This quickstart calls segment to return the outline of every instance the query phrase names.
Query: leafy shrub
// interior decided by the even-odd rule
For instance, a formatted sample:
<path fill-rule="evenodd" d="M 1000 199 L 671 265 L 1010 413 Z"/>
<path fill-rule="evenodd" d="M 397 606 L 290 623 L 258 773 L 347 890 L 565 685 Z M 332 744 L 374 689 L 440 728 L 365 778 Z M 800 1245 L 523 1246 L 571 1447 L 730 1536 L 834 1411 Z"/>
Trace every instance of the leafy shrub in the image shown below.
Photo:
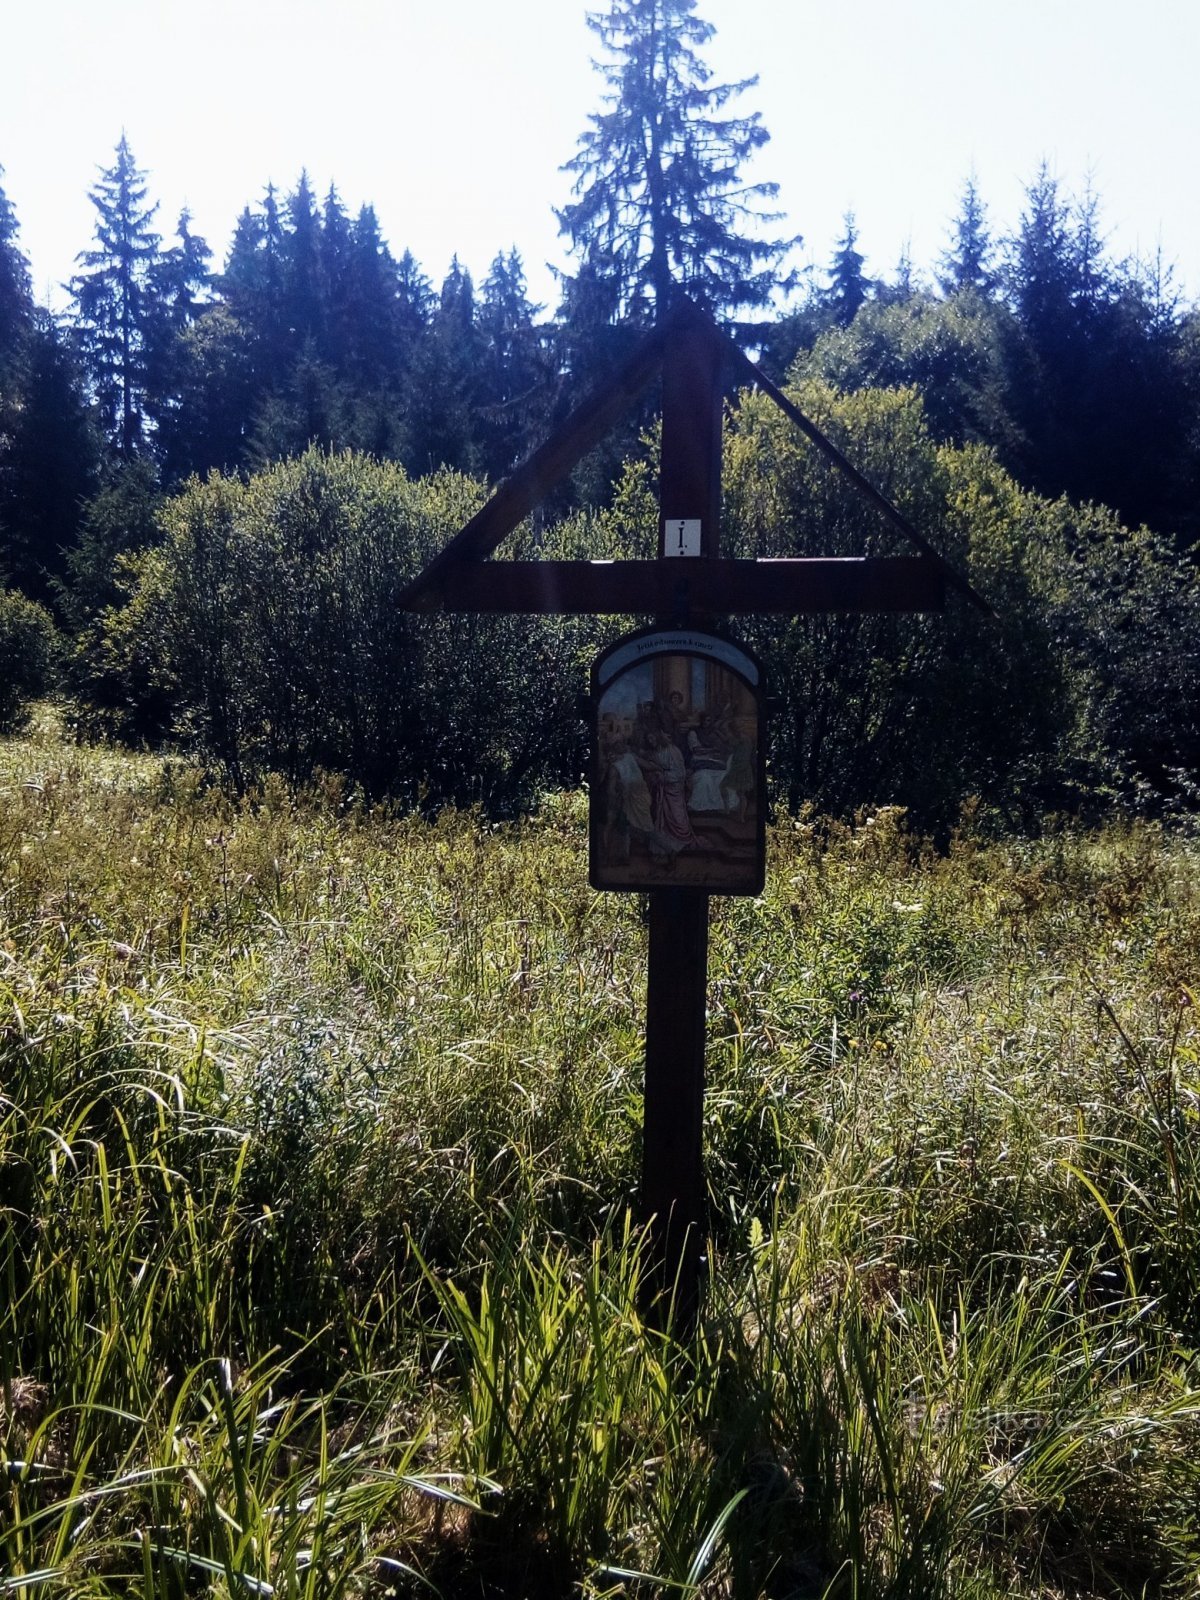
<path fill-rule="evenodd" d="M 841 817 L 889 801 L 946 840 L 971 795 L 1014 825 L 1123 798 L 1154 808 L 1186 802 L 1200 782 L 1200 606 L 1193 568 L 1154 534 L 1125 530 L 1111 513 L 1025 492 L 984 447 L 938 444 L 914 389 L 871 389 L 848 395 L 812 380 L 797 391 L 801 404 L 994 606 L 990 619 L 952 595 L 940 616 L 885 614 L 737 618 L 735 628 L 763 657 L 773 698 L 771 769 L 775 792 L 794 812 L 807 802 Z M 171 735 L 224 767 L 243 788 L 271 769 L 302 782 L 324 768 L 409 805 L 482 804 L 493 814 L 513 813 L 546 789 L 576 785 L 584 768 L 584 730 L 576 709 L 592 652 L 622 629 L 621 619 L 408 614 L 397 609 L 402 588 L 480 507 L 484 485 L 446 470 L 416 481 L 397 466 L 313 451 L 250 478 L 194 480 L 162 512 L 163 543 L 126 561 L 129 603 L 106 612 L 91 675 L 139 738 Z M 900 539 L 784 418 L 760 398 L 744 397 L 727 430 L 725 548 L 735 556 L 853 556 L 896 553 Z M 514 534 L 500 555 L 647 557 L 658 525 L 652 461 L 630 463 L 609 510 Z"/>
<path fill-rule="evenodd" d="M 26 720 L 30 701 L 47 693 L 52 683 L 57 651 L 57 635 L 50 615 L 44 608 L 16 591 L 0 590 L 0 732 L 8 733 L 18 730 Z"/>
<path fill-rule="evenodd" d="M 483 486 L 449 471 L 412 481 L 399 466 L 313 451 L 243 481 L 216 477 L 191 483 L 163 512 L 164 541 L 137 561 L 131 602 L 108 616 L 104 648 L 113 667 L 166 701 L 172 733 L 224 766 L 240 786 L 271 770 L 302 781 L 321 769 L 349 774 L 373 794 L 388 793 L 410 804 L 483 803 L 495 811 L 513 810 L 534 788 L 576 780 L 582 768 L 582 730 L 573 705 L 582 681 L 582 641 L 596 626 L 530 619 L 408 615 L 397 607 L 402 588 L 479 508 Z"/>
<path fill-rule="evenodd" d="M 987 449 L 936 444 L 919 395 L 913 389 L 865 390 L 847 396 L 812 380 L 798 390 L 800 404 L 989 601 L 996 616 L 987 618 L 951 594 L 940 616 L 879 614 L 747 619 L 742 631 L 764 659 L 778 710 L 772 725 L 772 757 L 779 789 L 794 811 L 806 801 L 839 816 L 885 799 L 905 806 L 924 825 L 947 834 L 967 796 L 980 796 L 1011 823 L 1029 825 L 1048 810 L 1073 811 L 1119 796 L 1159 807 L 1193 791 L 1200 769 L 1199 683 L 1200 597 L 1193 568 L 1165 541 L 1145 530 L 1130 532 L 1106 509 L 1050 501 L 1022 489 Z M 775 409 L 759 398 L 744 401 L 733 420 L 727 451 L 725 520 L 731 553 L 746 556 L 848 556 L 899 553 L 903 543 Z"/>

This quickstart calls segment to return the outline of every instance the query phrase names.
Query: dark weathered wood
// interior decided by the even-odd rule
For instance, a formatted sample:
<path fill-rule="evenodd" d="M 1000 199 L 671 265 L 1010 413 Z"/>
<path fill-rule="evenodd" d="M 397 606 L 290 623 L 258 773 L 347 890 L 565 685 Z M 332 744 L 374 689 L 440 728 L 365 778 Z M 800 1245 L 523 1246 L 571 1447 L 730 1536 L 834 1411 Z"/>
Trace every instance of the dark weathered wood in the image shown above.
<path fill-rule="evenodd" d="M 696 891 L 658 889 L 650 892 L 642 1191 L 643 1216 L 651 1231 L 651 1269 L 646 1295 L 685 1332 L 692 1326 L 700 1305 L 702 1256 L 707 1227 L 703 1158 L 703 1110 L 707 980 L 708 894 Z M 711 582 L 712 568 L 726 565 L 719 560 L 723 400 L 723 348 L 713 323 L 692 311 L 667 327 L 664 341 L 659 556 L 655 563 L 657 620 L 664 625 L 710 625 L 716 586 Z M 666 520 L 701 519 L 701 556 L 666 557 L 664 531 Z"/>
<path fill-rule="evenodd" d="M 649 894 L 649 936 L 641 1204 L 651 1240 L 645 1296 L 663 1319 L 672 1312 L 681 1330 L 690 1325 L 698 1309 L 706 1224 L 705 1190 L 702 1151 L 708 924 L 708 894 L 680 889 L 658 889 Z"/>
<path fill-rule="evenodd" d="M 400 609 L 457 609 L 444 579 L 459 568 L 482 562 L 615 423 L 662 368 L 664 390 L 660 554 L 662 550 L 662 518 L 701 518 L 704 556 L 719 555 L 720 485 L 720 433 L 723 381 L 726 377 L 759 387 L 905 538 L 942 570 L 946 582 L 987 615 L 993 610 L 968 582 L 852 464 L 806 415 L 764 375 L 703 310 L 683 300 L 669 318 L 646 338 L 622 368 L 571 414 L 554 435 L 500 486 L 487 503 L 399 596 Z M 699 588 L 682 596 L 688 620 L 699 625 L 706 611 L 787 610 L 783 605 L 760 607 L 748 598 L 716 604 L 709 590 Z M 539 573 L 537 592 L 545 598 L 535 605 L 476 606 L 469 598 L 478 592 L 477 580 L 468 575 L 461 590 L 467 609 L 549 611 L 556 608 L 552 575 Z M 640 603 L 586 607 L 574 602 L 561 609 L 634 611 L 659 608 L 657 599 L 648 607 Z M 880 610 L 928 609 L 923 601 L 913 608 L 899 598 L 879 602 Z M 673 591 L 667 621 L 681 622 L 679 593 Z M 834 603 L 832 609 L 876 609 L 855 599 L 853 604 Z M 564 595 L 577 593 L 564 570 L 561 579 Z M 821 609 L 814 600 L 799 609 Z M 498 580 L 511 595 L 508 578 Z"/>
<path fill-rule="evenodd" d="M 447 571 L 430 595 L 431 604 L 448 611 L 511 614 L 655 614 L 667 625 L 695 623 L 697 617 L 751 613 L 800 615 L 816 612 L 870 612 L 938 611 L 944 606 L 946 577 L 941 564 L 920 556 L 781 560 L 661 559 L 657 561 L 461 562 Z"/>
<path fill-rule="evenodd" d="M 661 439 L 659 556 L 665 558 L 664 525 L 668 519 L 700 519 L 702 526 L 702 559 L 719 556 L 720 537 L 724 340 L 714 324 L 694 307 L 689 307 L 690 317 L 677 319 L 666 329 L 663 353 L 662 435 Z M 704 605 L 693 601 L 692 614 L 682 620 L 700 626 Z M 697 558 L 669 558 L 672 565 L 691 566 Z"/>

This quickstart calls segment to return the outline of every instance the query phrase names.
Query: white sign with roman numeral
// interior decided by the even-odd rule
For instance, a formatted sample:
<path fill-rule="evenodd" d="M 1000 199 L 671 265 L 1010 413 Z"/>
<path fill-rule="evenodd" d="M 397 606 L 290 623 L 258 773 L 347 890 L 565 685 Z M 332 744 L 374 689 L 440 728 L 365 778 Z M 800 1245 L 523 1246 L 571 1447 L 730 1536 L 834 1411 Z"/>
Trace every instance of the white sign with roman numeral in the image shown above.
<path fill-rule="evenodd" d="M 701 536 L 702 526 L 701 519 L 664 519 L 664 555 L 668 557 L 697 557 L 701 555 Z"/>

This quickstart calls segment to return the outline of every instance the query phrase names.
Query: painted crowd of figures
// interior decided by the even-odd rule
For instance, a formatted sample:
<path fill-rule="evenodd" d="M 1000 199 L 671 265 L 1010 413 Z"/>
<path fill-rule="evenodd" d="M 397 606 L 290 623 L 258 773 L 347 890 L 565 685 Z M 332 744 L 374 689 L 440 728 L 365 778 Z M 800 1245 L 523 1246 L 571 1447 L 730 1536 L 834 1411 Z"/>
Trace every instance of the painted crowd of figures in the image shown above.
<path fill-rule="evenodd" d="M 746 719 L 736 716 L 732 698 L 691 720 L 685 716 L 681 693 L 640 705 L 631 725 L 614 720 L 602 729 L 601 764 L 604 786 L 604 847 L 609 859 L 627 859 L 633 842 L 643 845 L 653 860 L 666 863 L 684 850 L 712 850 L 716 842 L 697 835 L 693 819 L 734 819 L 743 824 L 748 820 L 756 782 L 754 742 L 742 731 Z"/>

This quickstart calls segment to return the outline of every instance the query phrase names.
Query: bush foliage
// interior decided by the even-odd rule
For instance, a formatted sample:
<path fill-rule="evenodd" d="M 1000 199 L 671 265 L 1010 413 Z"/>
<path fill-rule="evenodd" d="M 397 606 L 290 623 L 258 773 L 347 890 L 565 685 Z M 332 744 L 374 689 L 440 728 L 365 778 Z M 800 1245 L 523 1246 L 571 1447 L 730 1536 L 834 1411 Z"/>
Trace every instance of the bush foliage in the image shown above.
<path fill-rule="evenodd" d="M 45 608 L 15 590 L 0 589 L 0 733 L 11 733 L 21 727 L 27 719 L 31 702 L 51 691 L 58 654 L 58 636 L 51 617 Z"/>
<path fill-rule="evenodd" d="M 511 810 L 539 786 L 578 779 L 583 733 L 575 708 L 580 667 L 594 625 L 404 614 L 396 604 L 402 589 L 479 507 L 484 490 L 472 480 L 447 472 L 412 481 L 399 466 L 312 451 L 251 478 L 195 481 L 163 511 L 161 545 L 130 565 L 131 603 L 110 613 L 99 651 L 114 700 L 124 697 L 126 723 L 136 729 L 148 709 L 160 720 L 146 732 L 168 733 L 222 766 L 241 785 L 274 770 L 299 781 L 321 769 L 342 772 L 374 794 L 388 794 L 409 804 L 453 802 Z"/>
<path fill-rule="evenodd" d="M 915 390 L 866 390 L 848 396 L 813 380 L 796 391 L 798 400 L 989 600 L 997 615 L 986 619 L 954 596 L 941 616 L 824 616 L 794 621 L 740 619 L 736 629 L 763 655 L 777 706 L 771 742 L 774 793 L 793 810 L 807 801 L 842 816 L 885 797 L 944 833 L 970 794 L 1026 825 L 1046 811 L 1098 807 L 1114 797 L 1158 807 L 1187 803 L 1200 773 L 1200 609 L 1189 567 L 1155 534 L 1124 529 L 1109 512 L 1023 491 L 984 447 L 936 443 Z M 244 784 L 273 770 L 302 781 L 324 768 L 410 803 L 474 803 L 511 814 L 539 791 L 579 781 L 585 735 L 577 708 L 592 651 L 621 629 L 620 619 L 409 616 L 396 609 L 399 591 L 482 503 L 483 486 L 451 472 L 413 481 L 398 466 L 313 451 L 248 479 L 193 481 L 162 512 L 162 543 L 127 563 L 128 604 L 109 609 L 91 649 L 91 670 L 128 730 L 182 740 Z M 897 550 L 896 536 L 766 401 L 746 397 L 729 418 L 724 547 L 740 555 L 854 555 Z M 523 527 L 508 545 L 518 555 L 649 555 L 657 522 L 653 455 L 628 464 L 611 506 L 546 528 Z"/>

